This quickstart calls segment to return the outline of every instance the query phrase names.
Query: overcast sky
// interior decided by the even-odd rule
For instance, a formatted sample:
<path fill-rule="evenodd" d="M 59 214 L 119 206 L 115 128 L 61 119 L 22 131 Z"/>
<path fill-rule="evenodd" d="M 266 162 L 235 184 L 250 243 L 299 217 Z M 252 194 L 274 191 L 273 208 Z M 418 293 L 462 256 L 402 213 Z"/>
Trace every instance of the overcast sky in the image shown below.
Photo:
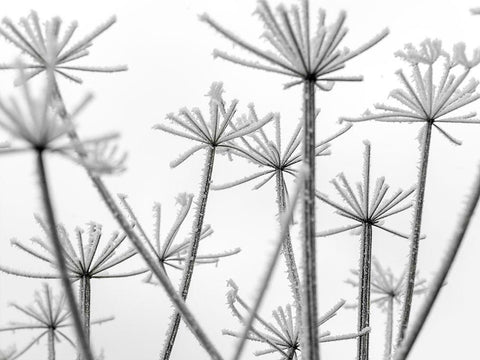
<path fill-rule="evenodd" d="M 89 57 L 82 60 L 82 64 L 97 65 L 128 64 L 129 72 L 116 74 L 79 74 L 85 81 L 81 86 L 63 80 L 60 85 L 68 105 L 73 105 L 87 92 L 95 93 L 95 100 L 78 120 L 80 135 L 91 135 L 114 130 L 122 133 L 121 147 L 129 153 L 127 173 L 105 180 L 113 192 L 126 193 L 146 229 L 153 229 L 152 202 L 161 202 L 163 208 L 162 231 L 165 236 L 176 215 L 175 196 L 183 191 L 197 195 L 204 155 L 199 153 L 176 169 L 169 169 L 169 162 L 191 146 L 186 141 L 152 129 L 153 124 L 165 123 L 165 115 L 186 106 L 208 111 L 208 100 L 205 95 L 213 81 L 223 81 L 227 101 L 238 98 L 240 114 L 245 112 L 252 101 L 260 114 L 280 112 L 285 139 L 293 131 L 301 114 L 300 87 L 282 91 L 282 85 L 290 79 L 245 68 L 212 58 L 212 49 L 218 48 L 235 52 L 230 43 L 197 19 L 204 12 L 252 42 L 260 44 L 261 23 L 252 14 L 257 3 L 253 0 L 102 1 L 18 0 L 3 5 L 1 14 L 16 21 L 34 8 L 42 20 L 58 14 L 67 23 L 76 19 L 79 23 L 79 33 L 85 34 L 115 13 L 119 22 L 95 41 Z M 317 93 L 317 104 L 321 111 L 318 126 L 318 138 L 325 138 L 340 128 L 338 117 L 359 115 L 376 103 L 386 100 L 388 93 L 399 85 L 394 72 L 405 65 L 392 55 L 406 43 L 417 44 L 427 37 L 442 39 L 448 51 L 456 41 L 465 41 L 470 52 L 479 45 L 480 17 L 471 16 L 469 9 L 478 5 L 475 1 L 313 1 L 310 8 L 326 7 L 328 22 L 334 21 L 342 8 L 348 12 L 346 23 L 350 30 L 343 44 L 356 48 L 387 26 L 392 33 L 383 41 L 347 66 L 344 74 L 365 75 L 364 83 L 337 84 L 330 93 Z M 221 335 L 222 328 L 236 330 L 241 327 L 226 306 L 226 280 L 233 278 L 248 301 L 252 300 L 277 231 L 274 183 L 254 192 L 249 184 L 221 192 L 211 192 L 205 221 L 216 231 L 200 248 L 207 253 L 240 247 L 243 251 L 235 257 L 222 260 L 217 267 L 207 265 L 196 268 L 188 303 L 223 354 L 230 355 L 234 340 Z M 115 315 L 115 322 L 93 327 L 92 333 L 95 350 L 103 349 L 107 359 L 129 359 L 148 360 L 158 358 L 172 309 L 162 289 L 143 283 L 139 277 L 125 280 L 94 280 L 92 287 L 92 318 Z M 437 133 L 433 135 L 423 228 L 427 238 L 421 242 L 419 262 L 420 275 L 429 281 L 438 267 L 469 192 L 480 158 L 478 150 L 480 127 L 452 125 L 448 129 L 465 143 L 456 147 Z M 479 289 L 480 219 L 476 215 L 445 288 L 411 356 L 411 360 L 428 359 L 472 358 L 478 355 Z M 384 177 L 393 190 L 410 187 L 416 180 L 418 153 L 418 125 L 365 123 L 357 125 L 332 145 L 332 156 L 318 160 L 318 188 L 338 199 L 329 180 L 342 171 L 353 181 L 361 180 L 363 140 L 368 138 L 372 144 L 372 174 Z M 30 270 L 49 270 L 44 265 L 10 246 L 10 238 L 25 240 L 41 233 L 32 216 L 42 210 L 33 158 L 27 154 L 0 158 L 0 264 Z M 106 237 L 117 228 L 82 170 L 64 159 L 51 154 L 48 159 L 55 205 L 59 219 L 70 231 L 92 220 L 102 223 Z M 359 236 L 345 234 L 318 240 L 320 313 L 326 312 L 341 298 L 354 303 L 357 291 L 344 282 L 358 263 Z M 11 321 L 25 319 L 9 303 L 29 304 L 42 282 L 0 274 L 0 327 Z M 384 233 L 374 232 L 374 255 L 400 275 L 407 260 L 408 242 Z M 281 261 L 261 312 L 268 319 L 272 310 L 291 301 L 284 266 Z M 253 173 L 257 168 L 240 160 L 230 162 L 220 156 L 214 170 L 213 183 L 232 181 Z M 173 355 L 173 359 L 208 358 L 190 333 L 182 326 Z M 343 308 L 323 329 L 336 334 L 350 333 L 356 329 L 356 312 Z M 374 307 L 372 315 L 372 360 L 382 355 L 385 314 Z M 321 345 L 323 359 L 354 359 L 356 344 L 352 341 Z M 344 223 L 328 207 L 319 204 L 317 229 L 327 229 Z M 20 349 L 35 333 L 0 333 L 0 349 L 15 343 Z M 11 73 L 0 73 L 0 96 L 15 94 Z M 409 213 L 388 220 L 389 227 L 408 232 L 411 218 Z M 16 51 L 10 44 L 0 39 L 0 63 L 13 61 Z M 45 340 L 25 355 L 24 360 L 46 358 Z M 59 358 L 64 359 L 73 354 L 70 347 L 64 344 L 59 346 Z M 193 210 L 180 234 L 182 238 L 190 232 Z M 123 269 L 135 269 L 142 263 L 135 258 Z M 291 231 L 298 248 L 298 225 Z M 262 346 L 249 346 L 245 358 Z M 473 104 L 468 111 L 474 111 L 480 104 Z M 480 76 L 477 68 L 471 76 Z M 423 300 L 415 297 L 416 306 Z"/>

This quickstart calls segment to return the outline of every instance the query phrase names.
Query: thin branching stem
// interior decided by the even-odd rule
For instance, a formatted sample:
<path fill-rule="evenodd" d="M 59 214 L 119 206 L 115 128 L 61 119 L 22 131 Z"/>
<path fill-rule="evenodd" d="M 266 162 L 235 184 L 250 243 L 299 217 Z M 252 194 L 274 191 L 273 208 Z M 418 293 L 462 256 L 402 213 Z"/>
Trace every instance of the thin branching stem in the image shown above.
<path fill-rule="evenodd" d="M 54 329 L 49 329 L 48 332 L 48 360 L 55 360 L 56 356 L 55 347 L 55 338 Z"/>
<path fill-rule="evenodd" d="M 157 259 L 153 257 L 150 251 L 144 244 L 120 209 L 116 202 L 101 178 L 95 174 L 87 167 L 85 167 L 86 172 L 100 196 L 114 218 L 130 240 L 137 251 L 163 287 L 175 308 L 181 313 L 187 326 L 213 360 L 222 360 L 223 358 L 198 323 L 196 319 L 191 312 L 170 281 L 164 269 L 158 263 Z M 70 139 L 75 146 L 75 150 L 80 157 L 85 157 L 86 155 L 78 136 L 73 129 L 69 134 Z M 60 116 L 66 120 L 64 121 L 69 121 L 69 116 L 67 112 L 57 85 L 55 83 L 55 94 L 59 101 L 61 106 Z"/>
<path fill-rule="evenodd" d="M 372 225 L 368 223 L 364 223 L 362 227 L 361 251 L 359 275 L 359 295 L 358 318 L 358 330 L 359 332 L 368 327 L 369 327 L 370 317 L 370 300 L 372 249 Z M 368 332 L 358 337 L 357 342 L 357 359 L 362 360 L 368 360 L 369 356 L 369 334 Z"/>
<path fill-rule="evenodd" d="M 283 255 L 284 255 L 287 267 L 288 277 L 293 295 L 296 312 L 296 317 L 297 321 L 301 321 L 301 298 L 300 281 L 291 239 L 289 230 L 285 236 L 285 240 L 283 246 Z M 287 204 L 286 203 L 286 194 L 285 183 L 282 170 L 276 170 L 276 185 L 277 201 L 280 220 L 282 214 L 286 211 Z"/>
<path fill-rule="evenodd" d="M 304 114 L 304 162 L 308 169 L 308 173 L 304 181 L 303 212 L 303 242 L 302 246 L 303 254 L 302 262 L 303 268 L 302 282 L 303 286 L 302 307 L 302 322 L 303 326 L 302 347 L 302 356 L 307 360 L 319 360 L 318 327 L 316 326 L 317 312 L 317 282 L 316 271 L 315 204 L 315 120 L 315 80 L 305 79 L 303 88 Z"/>
<path fill-rule="evenodd" d="M 419 242 L 421 231 L 421 226 L 427 175 L 428 163 L 430 150 L 431 138 L 433 126 L 433 121 L 426 123 L 421 146 L 420 169 L 418 177 L 418 184 L 416 197 L 414 207 L 414 215 L 413 226 L 411 234 L 407 273 L 406 289 L 404 298 L 399 331 L 397 342 L 398 347 L 406 335 L 412 304 L 415 282 L 415 278 L 417 270 L 417 265 L 419 246 Z"/>
<path fill-rule="evenodd" d="M 80 314 L 78 310 L 70 280 L 68 271 L 63 253 L 62 245 L 59 238 L 53 207 L 51 201 L 48 179 L 45 167 L 43 149 L 37 149 L 37 163 L 39 180 L 49 231 L 55 254 L 60 275 L 61 280 L 70 310 L 73 322 L 73 326 L 77 336 L 81 358 L 88 360 L 93 360 L 93 357 L 84 333 Z"/>
<path fill-rule="evenodd" d="M 480 166 L 478 172 L 471 194 L 469 195 L 464 214 L 461 216 L 459 225 L 457 226 L 450 246 L 441 264 L 440 268 L 432 282 L 427 297 L 420 310 L 415 320 L 401 345 L 395 353 L 394 360 L 405 360 L 408 356 L 431 311 L 456 257 L 476 208 L 480 197 Z"/>
<path fill-rule="evenodd" d="M 91 279 L 88 275 L 84 275 L 80 278 L 79 285 L 79 301 L 82 318 L 85 335 L 88 343 L 90 344 L 90 328 L 91 322 L 90 324 L 91 310 Z"/>
<path fill-rule="evenodd" d="M 216 147 L 210 147 L 207 152 L 200 192 L 193 228 L 193 235 L 188 254 L 179 291 L 183 300 L 186 300 L 188 293 L 192 277 L 200 240 L 201 236 L 204 219 L 210 186 L 212 179 Z M 165 360 L 169 359 L 173 348 L 178 331 L 181 319 L 181 315 L 177 312 L 176 312 L 168 328 L 166 342 L 163 351 L 161 355 L 161 359 Z"/>
<path fill-rule="evenodd" d="M 393 325 L 394 303 L 394 296 L 389 296 L 387 304 L 387 317 L 386 324 L 385 339 L 384 360 L 390 360 L 391 358 L 392 347 L 393 339 Z"/>

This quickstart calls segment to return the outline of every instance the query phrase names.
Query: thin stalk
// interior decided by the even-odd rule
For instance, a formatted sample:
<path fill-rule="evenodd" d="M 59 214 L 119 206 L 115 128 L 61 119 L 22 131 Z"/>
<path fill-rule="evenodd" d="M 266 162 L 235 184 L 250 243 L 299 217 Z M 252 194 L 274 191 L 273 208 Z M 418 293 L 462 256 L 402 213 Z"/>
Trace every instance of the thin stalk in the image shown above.
<path fill-rule="evenodd" d="M 84 333 L 80 313 L 77 306 L 71 285 L 61 243 L 58 235 L 55 216 L 51 200 L 50 193 L 43 155 L 43 149 L 37 149 L 37 165 L 40 185 L 50 236 L 53 246 L 57 264 L 60 273 L 60 277 L 71 313 L 75 333 L 78 341 L 80 358 L 88 360 L 94 360 Z"/>
<path fill-rule="evenodd" d="M 316 265 L 315 210 L 315 101 L 315 83 L 314 79 L 306 79 L 304 82 L 303 92 L 304 128 L 304 147 L 303 160 L 308 169 L 308 173 L 304 181 L 303 212 L 303 238 L 302 250 L 303 254 L 302 263 L 303 267 L 302 282 L 303 286 L 302 307 L 302 357 L 306 360 L 319 360 L 320 356 L 319 351 L 317 319 L 318 319 L 317 308 L 317 288 Z"/>
<path fill-rule="evenodd" d="M 203 225 L 209 191 L 212 178 L 216 147 L 212 147 L 208 149 L 206 158 L 204 168 L 199 197 L 199 201 L 193 226 L 193 237 L 189 247 L 189 250 L 186 263 L 184 269 L 179 291 L 183 300 L 186 300 L 188 293 L 192 277 Z M 178 331 L 181 319 L 181 315 L 176 311 L 167 331 L 167 339 L 163 351 L 161 355 L 161 359 L 165 360 L 169 359 L 173 348 Z"/>
<path fill-rule="evenodd" d="M 222 360 L 223 358 L 200 326 L 188 307 L 172 285 L 165 271 L 151 254 L 138 235 L 132 228 L 128 220 L 123 214 L 101 178 L 85 167 L 86 172 L 100 196 L 114 218 L 130 240 L 137 251 L 149 267 L 164 289 L 173 305 L 182 315 L 187 326 L 213 360 Z M 75 150 L 80 157 L 85 157 L 86 153 L 74 129 L 69 132 L 70 139 L 74 145 Z M 70 121 L 68 113 L 66 109 L 57 84 L 55 82 L 55 94 L 61 106 L 60 115 L 66 122 Z"/>
<path fill-rule="evenodd" d="M 80 302 L 79 300 L 80 307 L 83 323 L 84 330 L 87 341 L 90 345 L 90 327 L 91 305 L 91 278 L 87 275 L 83 275 L 80 279 L 79 292 L 79 296 Z"/>
<path fill-rule="evenodd" d="M 441 263 L 441 266 L 430 286 L 430 290 L 424 303 L 421 308 L 417 317 L 401 346 L 396 352 L 394 358 L 396 360 L 405 360 L 408 356 L 431 311 L 456 257 L 476 208 L 480 198 L 480 166 L 479 168 L 472 192 L 468 198 L 466 209 L 454 234 L 452 242 L 446 254 L 444 259 Z"/>
<path fill-rule="evenodd" d="M 55 341 L 54 328 L 53 330 L 52 328 L 48 330 L 47 340 L 48 342 L 48 360 L 55 360 L 56 356 L 55 349 Z"/>
<path fill-rule="evenodd" d="M 301 320 L 300 313 L 301 315 L 301 305 L 300 282 L 299 276 L 289 230 L 287 233 L 283 245 L 283 255 L 284 255 L 287 267 L 288 277 L 293 295 L 296 312 L 296 317 L 297 321 Z M 276 172 L 276 189 L 279 218 L 280 219 L 282 214 L 286 211 L 286 192 L 284 179 L 282 171 L 278 170 Z"/>
<path fill-rule="evenodd" d="M 359 290 L 358 323 L 358 332 L 360 332 L 364 329 L 369 326 L 370 312 L 371 263 L 372 251 L 372 225 L 369 223 L 364 223 L 361 244 L 361 250 L 359 276 Z M 357 338 L 357 360 L 368 360 L 369 356 L 369 333 L 367 332 Z"/>
<path fill-rule="evenodd" d="M 407 272 L 407 277 L 406 288 L 401 317 L 399 332 L 397 340 L 397 346 L 400 345 L 405 336 L 408 325 L 412 305 L 418 256 L 422 217 L 426 183 L 429 156 L 433 124 L 432 120 L 426 124 L 425 135 L 421 153 L 419 177 L 418 178 L 418 185 L 415 203 L 413 225 L 410 243 L 409 260 Z"/>
<path fill-rule="evenodd" d="M 394 303 L 394 298 L 393 296 L 389 296 L 387 304 L 387 318 L 385 336 L 384 360 L 390 360 L 391 358 L 392 347 L 393 339 L 393 325 Z"/>

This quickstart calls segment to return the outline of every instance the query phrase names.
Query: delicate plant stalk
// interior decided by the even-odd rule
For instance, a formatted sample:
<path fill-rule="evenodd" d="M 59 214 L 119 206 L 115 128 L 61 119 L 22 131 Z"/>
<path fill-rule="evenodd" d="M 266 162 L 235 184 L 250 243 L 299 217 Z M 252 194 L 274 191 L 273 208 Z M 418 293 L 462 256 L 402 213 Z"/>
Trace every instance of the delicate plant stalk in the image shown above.
<path fill-rule="evenodd" d="M 393 339 L 393 325 L 394 303 L 394 297 L 390 296 L 388 300 L 387 307 L 387 318 L 385 336 L 384 360 L 390 360 L 391 358 L 392 347 Z"/>
<path fill-rule="evenodd" d="M 283 254 L 287 265 L 288 277 L 293 294 L 296 311 L 296 317 L 297 321 L 301 320 L 301 304 L 300 281 L 297 267 L 290 235 L 288 230 L 283 245 Z M 279 220 L 282 214 L 286 211 L 286 190 L 284 187 L 284 180 L 282 171 L 278 170 L 276 172 L 276 186 L 277 200 L 279 215 Z"/>
<path fill-rule="evenodd" d="M 42 193 L 42 197 L 45 209 L 50 235 L 56 258 L 61 280 L 65 293 L 65 294 L 71 313 L 74 329 L 76 333 L 78 341 L 80 357 L 87 360 L 94 360 L 83 329 L 81 318 L 75 299 L 71 285 L 65 260 L 63 254 L 62 247 L 57 230 L 56 221 L 50 195 L 48 181 L 43 156 L 43 149 L 37 149 L 37 165 L 38 169 L 40 186 Z"/>
<path fill-rule="evenodd" d="M 318 360 L 320 356 L 319 352 L 317 318 L 317 294 L 315 228 L 315 120 L 315 79 L 306 79 L 304 82 L 303 92 L 304 102 L 304 155 L 303 160 L 309 170 L 304 182 L 303 211 L 303 254 L 302 263 L 303 267 L 302 282 L 303 286 L 302 307 L 302 357 L 306 360 Z"/>
<path fill-rule="evenodd" d="M 90 319 L 91 315 L 91 280 L 89 276 L 84 275 L 80 279 L 79 297 L 80 299 L 79 303 L 82 317 L 84 330 L 87 342 L 90 344 L 90 327 L 91 323 Z"/>
<path fill-rule="evenodd" d="M 369 326 L 370 310 L 370 296 L 372 249 L 372 225 L 366 222 L 363 226 L 363 231 L 361 243 L 361 253 L 359 275 L 359 295 L 358 318 L 358 333 Z M 369 332 L 357 337 L 357 360 L 368 360 L 369 356 Z"/>
<path fill-rule="evenodd" d="M 55 338 L 54 331 L 53 329 L 49 329 L 48 332 L 48 360 L 55 360 L 56 356 L 55 349 Z"/>
<path fill-rule="evenodd" d="M 412 305 L 415 282 L 415 278 L 417 270 L 417 265 L 421 228 L 427 173 L 432 131 L 433 127 L 433 122 L 429 121 L 425 126 L 425 132 L 422 146 L 420 162 L 421 161 L 418 181 L 418 185 L 414 209 L 414 216 L 413 225 L 410 242 L 409 260 L 408 264 L 407 275 L 406 288 L 401 317 L 399 332 L 397 340 L 397 346 L 401 346 L 400 345 L 405 336 L 408 325 Z"/>
<path fill-rule="evenodd" d="M 188 293 L 192 277 L 200 239 L 201 235 L 208 197 L 213 171 L 216 147 L 212 147 L 208 149 L 204 169 L 200 192 L 193 228 L 193 235 L 188 254 L 179 291 L 183 300 L 186 300 Z M 177 311 L 176 311 L 167 331 L 167 337 L 164 349 L 161 355 L 162 360 L 168 360 L 170 357 L 178 331 L 181 319 L 181 314 Z"/>
<path fill-rule="evenodd" d="M 172 285 L 166 273 L 153 257 L 148 249 L 137 234 L 131 227 L 129 222 L 118 207 L 108 189 L 100 177 L 96 175 L 89 169 L 86 166 L 85 169 L 95 188 L 96 188 L 105 204 L 114 218 L 130 240 L 139 254 L 144 260 L 161 284 L 175 307 L 182 315 L 186 324 L 202 346 L 213 360 L 222 360 L 223 358 L 200 326 L 188 307 Z M 70 139 L 75 146 L 75 150 L 80 157 L 84 157 L 86 155 L 81 143 L 76 132 L 73 130 L 69 132 Z M 58 87 L 55 83 L 55 96 L 59 99 L 61 106 L 61 110 L 60 115 L 67 121 L 70 121 Z"/>
<path fill-rule="evenodd" d="M 480 167 L 471 193 L 468 198 L 468 202 L 464 213 L 462 216 L 454 234 L 452 242 L 446 254 L 444 259 L 441 263 L 441 266 L 430 286 L 430 290 L 425 301 L 422 306 L 416 319 L 402 344 L 395 353 L 394 360 L 405 360 L 408 356 L 433 307 L 436 300 L 450 270 L 456 257 L 476 208 L 480 198 Z"/>

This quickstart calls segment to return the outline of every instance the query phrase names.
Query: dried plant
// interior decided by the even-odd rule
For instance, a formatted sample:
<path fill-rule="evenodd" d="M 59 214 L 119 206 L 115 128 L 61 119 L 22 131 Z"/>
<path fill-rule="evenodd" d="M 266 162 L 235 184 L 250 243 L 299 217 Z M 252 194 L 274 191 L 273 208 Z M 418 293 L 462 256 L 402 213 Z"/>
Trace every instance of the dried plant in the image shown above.
<path fill-rule="evenodd" d="M 258 315 L 255 315 L 255 321 L 259 323 L 263 328 L 262 330 L 252 326 L 248 335 L 249 340 L 263 343 L 269 346 L 267 349 L 255 352 L 255 356 L 259 356 L 278 352 L 282 355 L 281 359 L 298 359 L 301 350 L 300 343 L 300 329 L 297 321 L 294 317 L 290 305 L 286 305 L 286 308 L 278 307 L 272 314 L 276 324 L 268 322 Z M 238 286 L 232 280 L 228 280 L 228 284 L 231 289 L 227 292 L 227 303 L 234 317 L 238 319 L 241 324 L 245 324 L 246 320 L 242 312 L 252 313 L 251 309 L 243 299 L 238 294 L 239 290 Z M 322 343 L 356 338 L 361 335 L 369 332 L 370 328 L 366 328 L 358 333 L 332 336 L 328 331 L 319 334 L 318 342 Z M 341 300 L 331 309 L 317 320 L 317 327 L 319 327 L 335 316 L 340 308 L 344 305 L 345 301 Z M 222 330 L 223 334 L 239 338 L 242 334 L 229 330 Z"/>
<path fill-rule="evenodd" d="M 0 332 L 8 331 L 31 330 L 38 330 L 42 332 L 23 350 L 11 359 L 15 359 L 24 353 L 32 346 L 37 343 L 45 336 L 47 336 L 48 350 L 48 360 L 55 360 L 55 343 L 65 340 L 75 348 L 75 343 L 64 331 L 64 329 L 72 326 L 71 320 L 71 313 L 67 305 L 65 295 L 54 298 L 51 288 L 45 284 L 42 292 L 35 292 L 35 301 L 33 305 L 23 306 L 15 304 L 11 305 L 29 318 L 30 322 L 12 322 L 9 326 L 0 328 Z M 99 324 L 113 320 L 113 317 L 108 317 L 91 322 L 94 324 Z"/>
<path fill-rule="evenodd" d="M 388 33 L 387 28 L 365 44 L 352 51 L 347 48 L 340 50 L 339 46 L 348 31 L 344 24 L 347 13 L 341 12 L 336 22 L 328 27 L 325 22 L 325 11 L 321 9 L 317 28 L 311 30 L 309 2 L 305 0 L 301 1 L 301 9 L 294 5 L 288 11 L 284 5 L 278 6 L 277 17 L 265 0 L 260 0 L 257 12 L 266 29 L 263 36 L 275 51 L 264 50 L 245 41 L 225 28 L 207 15 L 203 14 L 200 18 L 225 37 L 265 63 L 241 59 L 221 51 L 215 50 L 214 55 L 234 63 L 253 68 L 285 75 L 296 78 L 285 86 L 287 87 L 303 84 L 303 114 L 304 122 L 303 145 L 303 162 L 308 165 L 310 174 L 306 179 L 303 209 L 303 239 L 302 260 L 304 291 L 302 298 L 304 355 L 309 359 L 315 360 L 319 358 L 319 351 L 317 341 L 317 328 L 314 323 L 317 316 L 315 221 L 315 178 L 316 136 L 315 114 L 316 110 L 315 99 L 315 88 L 325 91 L 331 90 L 335 81 L 362 81 L 362 76 L 347 76 L 337 75 L 337 71 L 343 69 L 348 61 L 364 52 L 382 40 Z"/>
<path fill-rule="evenodd" d="M 396 279 L 391 269 L 382 267 L 379 261 L 374 256 L 373 261 L 373 266 L 371 276 L 371 293 L 372 295 L 371 304 L 374 304 L 387 313 L 387 317 L 385 335 L 384 356 L 384 360 L 390 360 L 392 352 L 393 338 L 394 306 L 395 303 L 400 305 L 406 289 L 405 282 L 405 272 Z M 418 273 L 413 294 L 419 295 L 427 291 L 426 281 L 418 278 Z M 357 278 L 347 280 L 346 282 L 356 287 L 360 287 L 358 270 L 352 270 L 352 274 Z M 351 307 L 358 307 L 357 303 Z"/>
<path fill-rule="evenodd" d="M 367 141 L 365 145 L 363 176 L 363 183 L 357 183 L 358 194 L 354 193 L 353 188 L 347 180 L 343 173 L 338 176 L 341 186 L 335 178 L 332 182 L 345 204 L 341 205 L 329 200 L 327 196 L 317 193 L 319 198 L 337 210 L 336 213 L 351 220 L 355 221 L 355 224 L 317 234 L 317 236 L 324 236 L 336 234 L 355 229 L 360 230 L 361 238 L 359 269 L 359 277 L 358 318 L 358 331 L 370 326 L 370 309 L 372 247 L 373 235 L 371 230 L 375 227 L 396 235 L 408 239 L 408 235 L 404 235 L 399 232 L 383 226 L 384 219 L 409 209 L 412 205 L 411 203 L 401 204 L 414 192 L 413 188 L 407 191 L 399 190 L 391 198 L 385 197 L 389 187 L 385 182 L 384 178 L 378 178 L 372 195 L 370 175 L 371 170 L 370 145 Z M 369 360 L 369 334 L 367 333 L 358 338 L 357 351 L 357 359 L 362 360 Z"/>
<path fill-rule="evenodd" d="M 401 107 L 381 104 L 374 105 L 380 113 L 374 114 L 368 111 L 361 118 L 341 118 L 345 121 L 354 122 L 371 120 L 393 122 L 419 123 L 423 125 L 419 133 L 420 147 L 420 168 L 418 178 L 418 188 L 414 209 L 414 218 L 411 233 L 410 253 L 408 267 L 408 278 L 400 330 L 397 343 L 400 344 L 404 337 L 409 321 L 413 297 L 413 291 L 417 266 L 418 252 L 429 157 L 430 153 L 432 130 L 436 129 L 451 142 L 457 145 L 462 144 L 443 129 L 440 125 L 452 123 L 461 124 L 479 124 L 480 120 L 476 119 L 476 112 L 471 112 L 465 115 L 457 115 L 456 112 L 480 98 L 480 94 L 476 92 L 479 81 L 472 79 L 461 89 L 472 68 L 480 63 L 480 50 L 475 51 L 473 57 L 469 60 L 465 53 L 465 45 L 461 43 L 455 44 L 452 57 L 443 49 L 441 41 L 427 39 L 417 48 L 410 44 L 405 45 L 405 51 L 398 51 L 396 55 L 411 65 L 413 81 L 408 81 L 402 70 L 396 71 L 404 88 L 391 91 L 390 96 L 399 103 Z M 438 80 L 433 72 L 440 67 L 440 76 Z M 455 68 L 459 70 L 457 74 Z"/>

